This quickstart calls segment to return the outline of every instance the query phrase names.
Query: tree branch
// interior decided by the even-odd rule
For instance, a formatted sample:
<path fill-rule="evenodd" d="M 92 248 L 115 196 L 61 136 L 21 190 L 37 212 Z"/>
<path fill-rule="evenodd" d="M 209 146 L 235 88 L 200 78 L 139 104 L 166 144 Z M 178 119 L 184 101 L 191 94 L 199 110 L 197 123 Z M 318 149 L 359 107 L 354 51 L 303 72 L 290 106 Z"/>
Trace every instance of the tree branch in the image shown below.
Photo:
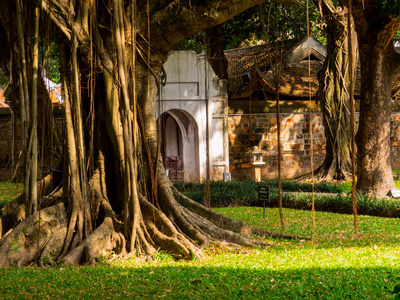
<path fill-rule="evenodd" d="M 169 51 L 174 45 L 184 38 L 198 32 L 210 27 L 215 26 L 224 22 L 247 9 L 264 2 L 264 0 L 209 0 L 209 1 L 193 3 L 184 5 L 178 1 L 171 2 L 169 5 L 151 15 L 151 32 L 152 44 L 158 46 L 158 50 L 163 53 L 165 50 Z M 273 0 L 277 2 L 290 5 L 299 5 L 298 0 Z"/>

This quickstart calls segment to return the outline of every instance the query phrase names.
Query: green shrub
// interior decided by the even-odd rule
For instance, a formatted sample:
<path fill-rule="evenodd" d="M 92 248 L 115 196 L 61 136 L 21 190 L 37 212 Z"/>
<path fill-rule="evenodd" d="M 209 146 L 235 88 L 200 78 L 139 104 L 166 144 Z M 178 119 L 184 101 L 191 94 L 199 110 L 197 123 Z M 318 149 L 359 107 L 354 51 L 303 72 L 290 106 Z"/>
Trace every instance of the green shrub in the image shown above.
<path fill-rule="evenodd" d="M 237 206 L 249 206 L 254 205 L 254 201 L 257 201 L 258 193 L 257 191 L 258 183 L 251 181 L 241 181 L 219 182 L 212 181 L 210 184 L 212 206 L 216 207 Z M 202 204 L 204 204 L 204 185 L 197 183 L 174 183 L 177 189 L 193 200 Z"/>
<path fill-rule="evenodd" d="M 278 180 L 271 180 L 260 183 L 252 181 L 210 182 L 211 198 L 211 203 L 212 207 L 242 206 L 263 206 L 262 201 L 258 201 L 258 185 L 271 186 L 271 201 L 266 203 L 266 207 L 277 207 L 279 199 L 278 194 Z M 344 196 L 340 195 L 343 189 L 347 189 L 347 186 L 323 182 L 315 185 L 315 192 L 322 193 L 337 193 L 338 195 L 328 195 L 314 194 L 315 209 L 319 211 L 323 211 L 346 214 L 353 214 L 351 195 Z M 287 208 L 297 209 L 310 210 L 312 205 L 312 198 L 309 192 L 312 190 L 311 184 L 303 183 L 298 183 L 292 180 L 284 180 L 282 183 L 283 192 L 282 197 L 283 206 Z M 377 199 L 359 194 L 357 197 L 358 207 L 358 213 L 367 215 L 387 217 L 400 217 L 400 201 L 392 198 L 386 199 Z M 197 202 L 204 204 L 204 185 L 197 183 L 178 183 L 174 185 L 187 196 Z"/>
<path fill-rule="evenodd" d="M 394 299 L 396 300 L 400 300 L 400 283 L 399 283 L 395 285 L 393 290 L 392 292 L 394 295 Z M 396 281 L 399 282 L 400 280 L 400 276 L 399 278 L 398 276 Z"/>

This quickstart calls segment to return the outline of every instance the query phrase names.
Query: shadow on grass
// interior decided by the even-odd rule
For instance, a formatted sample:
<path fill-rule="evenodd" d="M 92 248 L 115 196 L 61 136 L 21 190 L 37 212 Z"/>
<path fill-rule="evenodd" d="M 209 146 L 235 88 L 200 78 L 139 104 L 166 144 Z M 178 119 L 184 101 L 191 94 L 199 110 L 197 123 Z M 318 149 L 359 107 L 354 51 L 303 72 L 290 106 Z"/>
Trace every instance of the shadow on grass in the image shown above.
<path fill-rule="evenodd" d="M 400 268 L 372 267 L 323 269 L 323 268 L 300 268 L 293 270 L 275 270 L 260 268 L 242 268 L 237 260 L 237 267 L 217 267 L 203 266 L 197 267 L 176 263 L 172 266 L 117 267 L 109 266 L 61 268 L 42 268 L 0 269 L 1 282 L 0 293 L 0 299 L 138 299 L 393 299 L 393 295 L 389 292 L 393 289 L 395 276 L 399 274 Z"/>
<path fill-rule="evenodd" d="M 274 208 L 266 208 L 266 217 L 263 219 L 263 209 L 255 207 L 237 207 L 233 208 L 220 208 L 215 210 L 235 219 L 241 220 L 252 226 L 269 231 L 273 231 L 303 237 L 310 237 L 315 236 L 316 242 L 313 244 L 307 241 L 303 244 L 300 240 L 282 241 L 282 243 L 297 245 L 302 244 L 306 247 L 311 248 L 315 247 L 320 248 L 345 248 L 350 247 L 354 248 L 389 247 L 394 247 L 400 244 L 400 219 L 383 218 L 368 216 L 358 216 L 358 228 L 359 234 L 357 239 L 354 234 L 354 220 L 353 216 L 333 213 L 320 212 L 316 212 L 316 226 L 314 231 L 312 223 L 312 217 L 311 212 L 289 209 L 283 209 L 283 213 L 286 227 L 282 230 L 280 226 L 280 220 L 278 210 Z"/>

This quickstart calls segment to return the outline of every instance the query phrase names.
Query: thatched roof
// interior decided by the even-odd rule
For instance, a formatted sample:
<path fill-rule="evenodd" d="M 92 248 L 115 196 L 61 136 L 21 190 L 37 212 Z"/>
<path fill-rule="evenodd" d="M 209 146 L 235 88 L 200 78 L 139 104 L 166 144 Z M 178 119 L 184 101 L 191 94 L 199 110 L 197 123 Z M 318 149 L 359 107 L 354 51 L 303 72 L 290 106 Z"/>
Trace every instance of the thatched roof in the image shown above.
<path fill-rule="evenodd" d="M 282 51 L 280 45 L 275 45 L 271 46 L 263 45 L 227 50 L 224 52 L 228 61 L 229 91 L 230 98 L 234 99 L 248 97 L 249 81 L 243 80 L 242 76 L 250 75 L 250 78 L 256 71 L 256 65 L 263 72 L 267 72 L 270 68 L 270 64 L 275 64 L 281 53 L 286 51 L 293 46 L 297 42 L 291 41 L 284 44 Z"/>
<path fill-rule="evenodd" d="M 249 99 L 256 90 L 261 88 L 273 98 L 275 93 L 275 84 L 271 66 L 269 62 L 272 61 L 273 68 L 277 70 L 280 59 L 280 55 L 282 52 L 282 65 L 279 83 L 279 91 L 282 98 L 299 99 L 306 99 L 310 97 L 315 98 L 318 90 L 318 72 L 322 69 L 322 65 L 326 54 L 326 50 L 325 46 L 312 37 L 309 39 L 305 38 L 300 42 L 295 43 L 292 41 L 285 44 L 282 51 L 268 51 L 268 47 L 264 45 L 226 51 L 226 55 L 228 60 L 229 86 L 229 100 L 244 100 Z M 355 93 L 356 97 L 360 95 L 360 73 L 358 69 Z M 398 86 L 398 93 L 400 98 L 400 80 Z M 308 58 L 310 52 L 310 69 L 309 69 Z M 242 77 L 249 80 L 243 81 Z M 267 56 L 270 55 L 271 59 Z"/>

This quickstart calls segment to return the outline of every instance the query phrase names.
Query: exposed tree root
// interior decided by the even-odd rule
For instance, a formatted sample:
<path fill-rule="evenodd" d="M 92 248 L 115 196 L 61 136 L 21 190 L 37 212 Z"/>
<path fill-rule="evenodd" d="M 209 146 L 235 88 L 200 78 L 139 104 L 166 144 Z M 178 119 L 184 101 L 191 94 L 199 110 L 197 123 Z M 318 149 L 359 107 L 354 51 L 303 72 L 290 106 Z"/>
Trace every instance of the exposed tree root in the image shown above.
<path fill-rule="evenodd" d="M 54 233 L 44 247 L 40 255 L 40 259 L 38 261 L 38 265 L 42 267 L 46 265 L 54 266 L 57 264 L 56 259 L 56 258 L 60 256 L 62 251 L 65 239 L 67 232 L 67 227 L 65 226 L 66 227 L 62 227 L 56 231 Z"/>
<path fill-rule="evenodd" d="M 72 264 L 93 263 L 100 257 L 112 251 L 123 256 L 127 255 L 126 235 L 121 229 L 125 228 L 116 216 L 108 200 L 104 198 L 106 194 L 101 185 L 101 172 L 96 171 L 91 181 L 95 200 L 93 204 L 97 212 L 99 225 L 84 239 L 80 242 L 76 236 L 72 236 L 72 242 L 64 254 L 67 236 L 67 225 L 68 215 L 63 203 L 53 204 L 61 199 L 56 193 L 44 199 L 52 205 L 24 219 L 24 207 L 20 198 L 16 199 L 8 204 L 1 212 L 2 229 L 9 232 L 0 241 L 0 266 L 5 267 L 26 265 L 37 262 L 39 266 L 61 264 Z M 139 193 L 140 208 L 141 216 L 140 225 L 136 232 L 135 251 L 136 255 L 144 254 L 149 255 L 154 254 L 159 249 L 166 250 L 172 253 L 178 258 L 192 259 L 202 257 L 202 248 L 208 246 L 210 242 L 216 243 L 220 242 L 251 247 L 258 246 L 264 247 L 268 245 L 262 240 L 253 236 L 295 239 L 309 239 L 307 238 L 266 231 L 248 226 L 245 222 L 235 220 L 205 207 L 181 194 L 173 187 L 160 167 L 160 173 L 158 177 L 159 193 L 159 207 L 151 203 L 144 196 Z"/>
<path fill-rule="evenodd" d="M 2 242 L 0 246 L 0 267 L 18 266 L 17 267 L 28 265 L 40 258 L 41 250 L 46 247 L 47 243 L 51 240 L 53 235 L 57 233 L 59 229 L 66 226 L 67 218 L 64 205 L 65 204 L 61 203 L 60 204 L 47 208 L 33 214 L 21 222 L 5 237 L 1 240 Z"/>
<path fill-rule="evenodd" d="M 329 181 L 337 180 L 338 181 L 346 181 L 350 180 L 351 176 L 351 167 L 350 163 L 346 164 L 340 168 L 334 167 L 337 165 L 327 158 L 326 158 L 322 164 L 316 169 L 312 172 L 306 173 L 294 179 L 300 181 L 310 180 L 314 179 L 316 182 Z"/>
<path fill-rule="evenodd" d="M 87 262 L 92 263 L 98 258 L 106 254 L 111 251 L 113 251 L 118 254 L 125 254 L 125 237 L 120 233 L 115 232 L 112 219 L 113 219 L 113 213 L 110 206 L 105 199 L 102 203 L 102 207 L 105 212 L 105 217 L 101 225 L 90 234 L 81 244 L 70 251 L 67 255 L 62 258 L 61 263 L 65 265 L 72 264 L 78 264 Z"/>
<path fill-rule="evenodd" d="M 10 229 L 11 229 L 17 224 L 25 218 L 25 206 L 22 194 L 13 200 L 6 204 L 0 211 L 0 239 L 8 233 Z M 37 185 L 38 187 L 38 191 L 45 195 L 50 193 L 53 187 L 53 175 L 47 175 L 46 177 L 39 181 Z"/>
<path fill-rule="evenodd" d="M 177 201 L 187 208 L 193 213 L 204 218 L 219 229 L 221 228 L 226 230 L 230 232 L 229 236 L 233 233 L 237 232 L 241 233 L 236 236 L 232 236 L 232 240 L 226 239 L 226 241 L 241 245 L 245 245 L 243 239 L 242 241 L 243 236 L 256 235 L 262 237 L 266 237 L 290 239 L 301 239 L 310 240 L 310 237 L 304 237 L 292 235 L 288 235 L 275 232 L 266 231 L 261 229 L 252 227 L 245 223 L 231 218 L 207 208 L 198 203 L 194 201 L 182 194 L 175 188 L 173 188 Z M 259 240 L 254 241 L 254 237 L 253 240 L 248 241 L 250 246 L 261 246 L 265 243 Z"/>

